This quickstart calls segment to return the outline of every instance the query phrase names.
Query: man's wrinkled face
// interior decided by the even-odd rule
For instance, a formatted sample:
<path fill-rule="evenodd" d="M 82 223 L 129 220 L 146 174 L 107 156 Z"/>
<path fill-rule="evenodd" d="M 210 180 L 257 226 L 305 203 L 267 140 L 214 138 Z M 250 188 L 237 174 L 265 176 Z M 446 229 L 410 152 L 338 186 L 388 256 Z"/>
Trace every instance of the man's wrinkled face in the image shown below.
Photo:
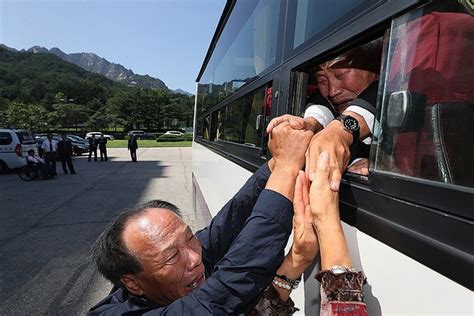
<path fill-rule="evenodd" d="M 154 302 L 165 305 L 185 296 L 204 283 L 205 279 L 201 245 L 199 241 L 188 226 L 174 213 L 165 209 L 149 209 L 145 214 L 131 221 L 124 230 L 123 239 L 127 249 L 136 256 L 142 267 L 143 271 L 132 276 L 137 289 L 132 289 L 124 282 L 127 287 L 133 294 L 141 295 Z"/>
<path fill-rule="evenodd" d="M 374 81 L 378 79 L 378 75 L 370 71 L 351 67 L 351 62 L 349 58 L 343 56 L 322 64 L 318 68 L 316 74 L 316 78 L 319 90 L 323 97 L 329 100 L 336 108 L 340 115 L 348 106 L 350 101 L 354 99 Z"/>

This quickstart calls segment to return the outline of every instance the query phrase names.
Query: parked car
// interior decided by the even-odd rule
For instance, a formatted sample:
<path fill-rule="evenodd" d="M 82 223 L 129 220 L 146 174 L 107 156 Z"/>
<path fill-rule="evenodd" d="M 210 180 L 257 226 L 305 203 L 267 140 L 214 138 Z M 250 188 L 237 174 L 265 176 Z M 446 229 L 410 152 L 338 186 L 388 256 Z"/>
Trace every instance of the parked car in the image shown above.
<path fill-rule="evenodd" d="M 79 156 L 89 151 L 89 145 L 88 141 L 76 135 L 68 134 L 67 137 L 71 142 L 73 147 L 74 154 Z"/>
<path fill-rule="evenodd" d="M 168 131 L 163 135 L 168 135 L 179 136 L 183 135 L 183 133 L 179 131 Z"/>
<path fill-rule="evenodd" d="M 26 164 L 26 160 L 27 152 L 32 149 L 37 153 L 36 143 L 31 132 L 25 130 L 5 129 L 0 129 L 0 173 L 9 169 L 20 168 Z"/>
<path fill-rule="evenodd" d="M 104 138 L 105 138 L 109 140 L 113 140 L 115 138 L 111 135 L 105 134 L 101 132 L 90 132 L 86 134 L 85 139 L 88 139 L 92 137 L 93 134 L 97 139 L 101 137 L 103 134 Z"/>
<path fill-rule="evenodd" d="M 129 131 L 128 134 L 130 137 L 134 137 L 138 139 L 146 139 L 148 138 L 148 134 L 145 132 L 141 130 L 132 130 L 134 131 Z"/>
<path fill-rule="evenodd" d="M 89 142 L 84 139 L 78 136 L 74 135 L 67 135 L 67 139 L 71 141 L 73 149 L 73 155 L 75 155 L 79 156 L 89 151 Z M 42 151 L 41 146 L 43 142 L 47 137 L 46 135 L 40 135 L 35 137 L 35 140 L 37 144 L 38 150 L 38 151 L 42 156 Z M 62 137 L 59 135 L 53 135 L 53 139 L 57 141 L 58 142 L 62 140 Z"/>

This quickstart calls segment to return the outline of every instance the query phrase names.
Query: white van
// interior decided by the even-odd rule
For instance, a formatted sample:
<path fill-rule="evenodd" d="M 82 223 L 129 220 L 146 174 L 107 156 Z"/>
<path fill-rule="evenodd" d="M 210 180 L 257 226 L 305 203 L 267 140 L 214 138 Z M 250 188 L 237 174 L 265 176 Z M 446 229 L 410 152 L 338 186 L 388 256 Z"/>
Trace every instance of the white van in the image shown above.
<path fill-rule="evenodd" d="M 6 171 L 8 169 L 12 169 L 21 167 L 26 164 L 26 159 L 27 153 L 31 148 L 37 152 L 37 145 L 31 132 L 24 130 L 4 129 L 0 129 L 0 172 Z"/>

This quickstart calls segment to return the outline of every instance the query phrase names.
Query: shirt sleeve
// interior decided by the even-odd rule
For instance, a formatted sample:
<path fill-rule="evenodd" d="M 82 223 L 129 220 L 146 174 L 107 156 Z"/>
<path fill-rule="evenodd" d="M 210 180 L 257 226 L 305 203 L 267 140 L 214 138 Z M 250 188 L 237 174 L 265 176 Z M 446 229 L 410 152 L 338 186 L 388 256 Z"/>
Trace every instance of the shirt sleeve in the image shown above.
<path fill-rule="evenodd" d="M 269 169 L 268 164 L 264 164 L 252 175 L 234 197 L 230 199 L 212 220 L 210 224 L 202 230 L 196 233 L 197 238 L 201 241 L 203 261 L 205 266 L 213 266 L 225 255 L 231 244 L 243 228 L 254 207 L 256 202 L 265 186 L 268 179 L 271 173 Z"/>
<path fill-rule="evenodd" d="M 340 274 L 334 274 L 329 271 L 321 271 L 316 275 L 316 279 L 321 283 L 321 304 L 320 315 L 322 316 L 343 315 L 348 314 L 356 316 L 367 316 L 368 314 L 366 304 L 364 303 L 363 286 L 366 282 L 366 278 L 363 272 L 348 272 Z"/>

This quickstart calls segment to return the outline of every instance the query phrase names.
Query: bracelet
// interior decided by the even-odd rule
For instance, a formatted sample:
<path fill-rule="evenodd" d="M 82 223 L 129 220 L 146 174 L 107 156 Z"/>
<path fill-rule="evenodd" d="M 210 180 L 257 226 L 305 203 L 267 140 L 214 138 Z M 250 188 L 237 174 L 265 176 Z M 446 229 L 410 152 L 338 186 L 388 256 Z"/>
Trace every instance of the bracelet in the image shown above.
<path fill-rule="evenodd" d="M 281 282 L 275 279 L 273 279 L 272 283 L 278 287 L 281 288 L 285 289 L 289 291 L 293 290 L 292 289 L 292 287 L 288 284 Z"/>
<path fill-rule="evenodd" d="M 296 279 L 292 279 L 288 277 L 285 275 L 276 274 L 275 277 L 287 283 L 292 289 L 296 289 L 299 284 L 301 280 L 301 277 L 300 277 Z"/>

